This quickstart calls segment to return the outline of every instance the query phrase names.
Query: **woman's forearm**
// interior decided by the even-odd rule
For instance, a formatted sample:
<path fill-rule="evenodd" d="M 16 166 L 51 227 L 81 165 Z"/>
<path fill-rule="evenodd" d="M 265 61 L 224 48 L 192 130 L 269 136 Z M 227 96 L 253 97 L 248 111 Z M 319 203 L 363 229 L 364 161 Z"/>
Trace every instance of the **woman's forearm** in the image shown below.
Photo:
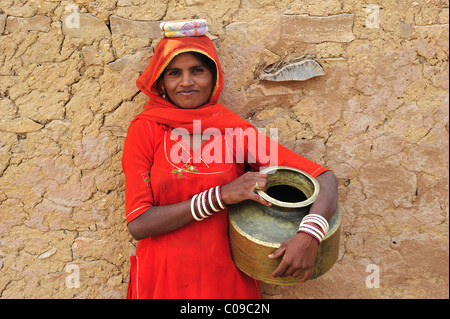
<path fill-rule="evenodd" d="M 175 204 L 163 206 L 156 206 L 152 207 L 128 224 L 128 228 L 130 233 L 134 239 L 139 240 L 143 239 L 147 237 L 154 236 L 173 231 L 193 221 L 194 221 L 190 208 L 190 200 L 189 200 Z"/>
<path fill-rule="evenodd" d="M 138 240 L 151 236 L 159 235 L 173 231 L 195 220 L 191 211 L 191 199 L 177 204 L 162 206 L 156 206 L 152 207 L 128 224 L 128 228 L 132 236 Z M 267 180 L 267 175 L 256 172 L 246 172 L 246 173 L 220 188 L 220 201 L 227 205 L 237 203 L 248 199 L 257 201 L 265 205 L 271 205 L 254 192 L 254 185 L 258 184 L 263 190 L 266 186 Z"/>
<path fill-rule="evenodd" d="M 334 174 L 330 171 L 326 171 L 315 178 L 320 183 L 320 190 L 319 194 L 317 198 L 311 207 L 309 214 L 318 214 L 323 216 L 328 220 L 332 217 L 335 212 L 337 208 L 338 202 L 338 195 L 337 186 L 338 184 L 337 179 Z"/>

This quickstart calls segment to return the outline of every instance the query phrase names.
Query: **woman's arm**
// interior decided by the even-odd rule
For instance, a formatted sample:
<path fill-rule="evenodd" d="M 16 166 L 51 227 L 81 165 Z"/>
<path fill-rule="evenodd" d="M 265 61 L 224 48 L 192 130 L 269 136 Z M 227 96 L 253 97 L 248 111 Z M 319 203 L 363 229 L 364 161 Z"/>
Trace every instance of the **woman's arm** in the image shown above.
<path fill-rule="evenodd" d="M 139 240 L 149 237 L 166 233 L 173 231 L 195 220 L 194 219 L 191 212 L 191 200 L 187 200 L 173 205 L 157 206 L 152 207 L 133 220 L 128 223 L 128 228 L 130 233 L 134 239 Z M 253 191 L 257 182 L 260 188 L 265 189 L 267 182 L 267 175 L 256 172 L 248 172 L 229 183 L 221 187 L 221 195 L 222 199 L 225 204 L 232 204 L 249 199 L 257 201 L 265 205 L 271 205 Z"/>
<path fill-rule="evenodd" d="M 127 224 L 130 233 L 134 239 L 139 240 L 143 239 L 147 237 L 154 236 L 169 232 L 177 229 L 195 220 L 194 219 L 190 210 L 190 200 L 175 204 L 163 206 L 155 206 L 150 208 L 142 214 Z"/>
<path fill-rule="evenodd" d="M 320 191 L 318 197 L 314 202 L 310 209 L 309 214 L 317 214 L 322 216 L 328 220 L 332 217 L 335 212 L 337 208 L 338 202 L 338 195 L 337 188 L 338 184 L 337 179 L 334 174 L 330 171 L 326 171 L 315 178 L 319 183 L 320 187 Z"/>
<path fill-rule="evenodd" d="M 319 244 L 314 238 L 307 234 L 303 233 L 298 233 L 284 242 L 273 254 L 269 255 L 269 258 L 275 259 L 283 256 L 281 263 L 272 275 L 273 278 L 290 276 L 297 277 L 304 273 L 303 277 L 298 281 L 303 282 L 310 277 L 316 256 Z M 311 207 L 309 214 L 317 214 L 322 216 L 329 220 L 333 215 L 337 208 L 338 203 L 337 180 L 334 174 L 327 170 L 316 178 L 320 185 L 320 191 L 317 198 Z"/>

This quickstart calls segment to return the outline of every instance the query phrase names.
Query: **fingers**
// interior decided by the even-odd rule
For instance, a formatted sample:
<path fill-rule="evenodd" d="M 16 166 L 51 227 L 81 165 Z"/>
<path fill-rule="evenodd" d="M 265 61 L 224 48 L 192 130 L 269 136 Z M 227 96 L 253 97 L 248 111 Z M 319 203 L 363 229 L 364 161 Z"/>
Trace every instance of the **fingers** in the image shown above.
<path fill-rule="evenodd" d="M 310 275 L 311 275 L 312 269 L 307 269 L 307 271 L 306 269 L 302 278 L 300 278 L 299 282 L 304 282 L 309 279 Z"/>
<path fill-rule="evenodd" d="M 294 278 L 298 278 L 299 277 L 303 274 L 304 275 L 300 278 L 299 282 L 305 282 L 310 277 L 312 270 L 311 268 L 307 269 L 306 269 L 302 267 L 298 267 L 291 265 L 283 259 L 280 263 L 276 270 L 271 274 L 272 278 L 274 278 L 281 277 L 281 278 L 290 276 Z M 275 258 L 270 256 L 269 254 L 269 258 Z"/>
<path fill-rule="evenodd" d="M 256 189 L 261 189 L 265 190 L 267 185 L 267 174 L 262 174 L 258 172 L 248 172 L 247 179 L 247 184 L 250 190 L 253 191 L 258 190 Z"/>
<path fill-rule="evenodd" d="M 299 254 L 295 254 L 295 259 L 292 254 L 292 251 L 288 251 L 289 245 L 289 240 L 283 244 L 271 254 L 268 257 L 271 259 L 283 258 L 276 269 L 272 274 L 272 278 L 282 277 L 286 277 L 290 276 L 294 278 L 299 278 L 299 282 L 303 282 L 307 281 L 310 277 L 313 269 L 314 263 L 314 259 L 308 261 L 305 255 L 299 258 Z"/>
<path fill-rule="evenodd" d="M 281 277 L 279 276 L 283 275 L 288 266 L 287 263 L 283 262 L 285 261 L 283 259 L 280 264 L 277 268 L 272 274 L 272 278 Z M 268 256 L 271 259 L 275 259 L 279 258 L 283 255 L 285 251 L 285 247 L 283 246 L 279 247 L 281 248 L 276 249 L 273 253 Z"/>
<path fill-rule="evenodd" d="M 291 265 L 290 265 L 282 260 L 282 261 L 278 267 L 272 274 L 272 278 L 283 277 L 287 277 L 291 276 L 295 278 L 301 275 L 304 270 L 304 269 L 301 268 L 299 269 Z"/>
<path fill-rule="evenodd" d="M 272 274 L 272 278 L 283 277 L 285 276 L 285 273 L 288 268 L 289 267 L 287 263 L 286 263 L 282 260 L 280 264 L 277 268 Z"/>
<path fill-rule="evenodd" d="M 271 254 L 270 253 L 268 257 L 272 259 L 276 259 L 280 257 L 284 254 L 285 250 L 285 247 L 283 246 L 281 246 L 272 253 Z"/>
<path fill-rule="evenodd" d="M 304 271 L 303 269 L 299 269 L 295 271 L 291 276 L 295 278 L 298 278 Z"/>
<path fill-rule="evenodd" d="M 256 190 L 260 189 L 261 190 L 266 191 L 267 185 L 267 174 L 262 174 L 258 172 L 248 172 L 246 184 L 248 189 L 251 193 L 249 193 L 249 199 L 253 200 L 262 204 L 266 206 L 271 206 L 272 204 L 264 199 L 260 196 L 257 194 Z"/>
<path fill-rule="evenodd" d="M 262 174 L 258 172 L 247 172 L 228 184 L 222 186 L 221 191 L 223 201 L 228 204 L 232 204 L 240 202 L 248 199 L 253 200 L 262 204 L 266 206 L 271 206 L 271 204 L 256 193 L 255 190 L 256 187 L 265 191 L 267 186 L 267 174 Z"/>
<path fill-rule="evenodd" d="M 249 195 L 250 198 L 249 199 L 253 200 L 262 204 L 266 206 L 270 206 L 272 205 L 271 203 L 267 201 L 256 193 L 254 193 Z"/>

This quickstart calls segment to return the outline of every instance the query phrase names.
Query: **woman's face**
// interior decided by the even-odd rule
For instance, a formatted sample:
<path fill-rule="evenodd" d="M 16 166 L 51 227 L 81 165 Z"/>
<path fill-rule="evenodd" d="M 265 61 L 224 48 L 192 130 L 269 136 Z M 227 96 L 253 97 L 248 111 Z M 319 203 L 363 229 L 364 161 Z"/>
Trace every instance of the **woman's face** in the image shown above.
<path fill-rule="evenodd" d="M 214 85 L 212 72 L 197 58 L 191 53 L 183 53 L 176 56 L 169 64 L 166 68 L 164 74 L 162 81 L 163 86 L 171 102 L 182 108 L 193 109 L 208 103 L 211 96 Z"/>

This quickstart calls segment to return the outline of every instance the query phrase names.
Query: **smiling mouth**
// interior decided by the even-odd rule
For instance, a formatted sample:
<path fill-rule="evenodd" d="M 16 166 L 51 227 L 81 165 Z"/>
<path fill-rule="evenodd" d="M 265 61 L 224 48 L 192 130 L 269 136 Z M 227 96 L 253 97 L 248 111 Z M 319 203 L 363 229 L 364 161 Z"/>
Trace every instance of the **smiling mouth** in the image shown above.
<path fill-rule="evenodd" d="M 199 92 L 196 90 L 183 90 L 185 91 L 180 91 L 177 93 L 183 96 L 190 96 Z"/>

